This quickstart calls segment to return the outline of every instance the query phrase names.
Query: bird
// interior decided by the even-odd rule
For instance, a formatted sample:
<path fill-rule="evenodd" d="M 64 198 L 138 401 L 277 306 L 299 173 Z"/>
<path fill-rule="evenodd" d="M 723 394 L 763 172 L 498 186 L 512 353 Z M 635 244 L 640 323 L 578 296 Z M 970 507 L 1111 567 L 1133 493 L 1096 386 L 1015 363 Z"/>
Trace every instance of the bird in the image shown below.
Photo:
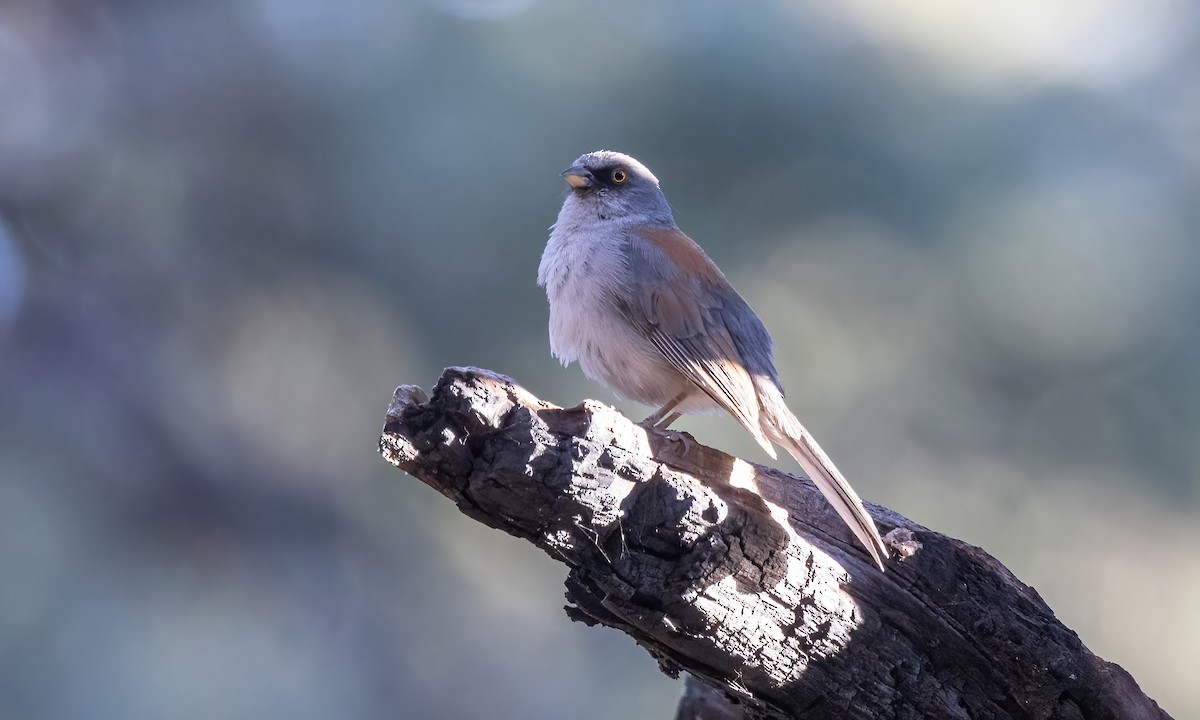
<path fill-rule="evenodd" d="M 549 335 L 552 354 L 565 366 L 577 361 L 587 377 L 613 390 L 618 396 L 659 408 L 639 424 L 649 429 L 666 429 L 683 414 L 724 410 L 734 417 L 774 460 L 776 444 L 788 451 L 863 545 L 881 571 L 889 552 L 860 498 L 812 436 L 788 408 L 774 362 L 772 339 L 761 320 L 697 243 L 679 229 L 656 175 L 631 155 L 604 150 L 583 154 L 561 173 L 570 187 L 550 234 L 538 268 L 538 284 L 545 289 L 549 304 Z"/>

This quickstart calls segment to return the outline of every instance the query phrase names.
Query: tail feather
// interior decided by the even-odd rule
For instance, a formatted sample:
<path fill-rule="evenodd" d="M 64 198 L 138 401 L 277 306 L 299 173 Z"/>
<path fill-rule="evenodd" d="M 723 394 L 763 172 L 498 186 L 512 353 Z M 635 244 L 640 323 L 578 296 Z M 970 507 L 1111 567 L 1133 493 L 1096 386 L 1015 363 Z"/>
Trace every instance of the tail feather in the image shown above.
<path fill-rule="evenodd" d="M 777 460 L 777 454 L 772 443 L 770 441 L 759 428 L 753 428 L 747 425 L 746 428 L 755 440 L 767 453 L 773 460 Z"/>
<path fill-rule="evenodd" d="M 762 410 L 762 432 L 787 450 L 870 554 L 880 569 L 884 570 L 884 560 L 889 554 L 872 518 L 866 510 L 860 498 L 812 436 L 784 404 L 782 396 L 775 385 L 764 383 L 758 386 Z"/>
<path fill-rule="evenodd" d="M 779 441 L 789 452 L 870 554 L 880 569 L 884 570 L 884 560 L 888 555 L 888 551 L 881 538 L 873 520 L 864 507 L 860 498 L 812 437 L 802 429 L 798 436 L 780 436 Z"/>

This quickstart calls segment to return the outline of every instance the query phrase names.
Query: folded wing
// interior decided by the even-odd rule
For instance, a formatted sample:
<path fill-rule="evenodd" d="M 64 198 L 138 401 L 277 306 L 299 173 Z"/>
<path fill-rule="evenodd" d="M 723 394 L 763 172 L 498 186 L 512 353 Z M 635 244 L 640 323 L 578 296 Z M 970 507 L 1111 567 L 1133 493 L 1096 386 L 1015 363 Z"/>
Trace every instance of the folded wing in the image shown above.
<path fill-rule="evenodd" d="M 742 303 L 715 265 L 692 240 L 678 229 L 657 228 L 631 233 L 629 255 L 630 299 L 618 303 L 627 320 L 649 340 L 676 369 L 741 423 L 772 457 L 777 455 L 761 429 L 759 405 L 753 380 L 746 369 L 747 364 L 726 321 L 726 311 L 731 303 Z"/>

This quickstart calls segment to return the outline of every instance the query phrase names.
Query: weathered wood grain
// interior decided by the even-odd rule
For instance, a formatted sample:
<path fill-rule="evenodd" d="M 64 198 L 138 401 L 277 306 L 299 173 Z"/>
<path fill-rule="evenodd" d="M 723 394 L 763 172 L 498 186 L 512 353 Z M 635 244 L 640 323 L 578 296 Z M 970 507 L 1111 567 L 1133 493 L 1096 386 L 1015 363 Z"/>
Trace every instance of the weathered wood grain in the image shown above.
<path fill-rule="evenodd" d="M 540 401 L 505 376 L 473 368 L 449 368 L 428 398 L 414 385 L 396 389 L 379 447 L 385 459 L 443 493 L 471 518 L 533 543 L 568 566 L 568 614 L 575 620 L 621 629 L 653 654 L 668 674 L 684 669 L 739 704 L 722 709 L 702 692 L 694 700 L 712 717 L 836 718 L 919 718 L 1155 719 L 1168 718 L 1124 670 L 1093 655 L 1038 596 L 985 551 L 924 528 L 884 508 L 868 505 L 893 550 L 887 573 L 879 572 L 809 481 L 734 458 L 674 432 L 647 432 L 608 406 L 590 401 L 566 410 Z"/>

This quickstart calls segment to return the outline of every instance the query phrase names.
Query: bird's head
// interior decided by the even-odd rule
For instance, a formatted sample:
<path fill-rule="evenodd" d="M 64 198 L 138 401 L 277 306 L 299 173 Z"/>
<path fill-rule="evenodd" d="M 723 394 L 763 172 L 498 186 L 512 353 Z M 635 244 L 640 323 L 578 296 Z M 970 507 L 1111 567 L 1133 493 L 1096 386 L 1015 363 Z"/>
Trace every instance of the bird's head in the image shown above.
<path fill-rule="evenodd" d="M 571 186 L 573 199 L 589 209 L 593 209 L 603 218 L 625 218 L 645 220 L 671 220 L 671 214 L 669 206 L 653 173 L 634 157 L 618 152 L 602 150 L 581 155 L 562 175 Z"/>

